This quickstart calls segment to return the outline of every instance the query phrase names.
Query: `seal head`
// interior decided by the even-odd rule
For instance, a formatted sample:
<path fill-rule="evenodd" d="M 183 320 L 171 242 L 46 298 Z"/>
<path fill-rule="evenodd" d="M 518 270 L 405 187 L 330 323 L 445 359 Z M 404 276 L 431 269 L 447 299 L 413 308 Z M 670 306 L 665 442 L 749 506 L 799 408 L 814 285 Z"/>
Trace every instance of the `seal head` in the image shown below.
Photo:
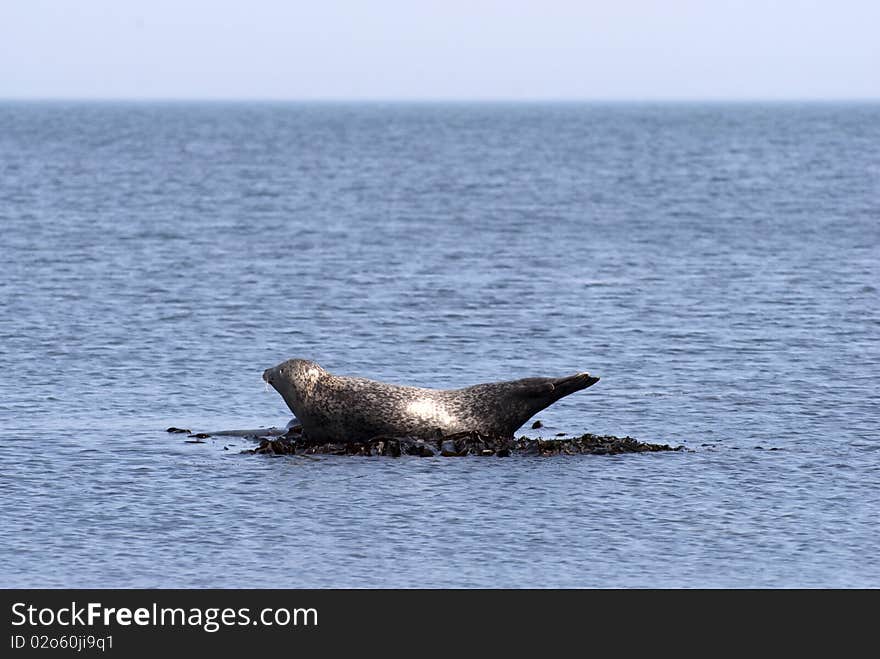
<path fill-rule="evenodd" d="M 321 378 L 329 374 L 315 362 L 301 359 L 290 359 L 274 367 L 265 370 L 263 374 L 263 380 L 276 389 L 288 405 L 290 409 L 296 415 L 295 408 L 303 408 L 306 402 L 313 394 Z"/>

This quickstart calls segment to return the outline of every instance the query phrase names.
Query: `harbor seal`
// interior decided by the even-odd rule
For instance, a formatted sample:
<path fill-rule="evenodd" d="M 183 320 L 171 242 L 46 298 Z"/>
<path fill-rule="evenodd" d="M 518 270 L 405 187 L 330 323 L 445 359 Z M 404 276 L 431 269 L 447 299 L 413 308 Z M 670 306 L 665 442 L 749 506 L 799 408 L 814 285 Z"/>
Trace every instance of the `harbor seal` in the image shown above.
<path fill-rule="evenodd" d="M 380 436 L 434 439 L 439 436 L 471 431 L 494 437 L 509 437 L 531 417 L 563 397 L 595 384 L 600 379 L 585 372 L 559 378 L 541 377 L 475 385 L 460 389 L 442 390 L 388 384 L 364 378 L 332 375 L 315 362 L 301 359 L 291 359 L 265 371 L 262 378 L 279 393 L 300 422 L 305 436 L 312 441 L 341 442 L 362 442 Z"/>

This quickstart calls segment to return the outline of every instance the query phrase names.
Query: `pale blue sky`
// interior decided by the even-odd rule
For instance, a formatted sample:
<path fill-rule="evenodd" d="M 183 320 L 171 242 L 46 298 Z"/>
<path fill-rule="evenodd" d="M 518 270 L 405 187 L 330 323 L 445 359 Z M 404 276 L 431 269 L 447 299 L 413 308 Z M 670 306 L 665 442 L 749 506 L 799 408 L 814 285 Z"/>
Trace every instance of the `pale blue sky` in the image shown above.
<path fill-rule="evenodd" d="M 530 0 L 410 0 L 291 0 L 0 0 L 0 98 L 450 99 L 880 99 L 880 0 Z"/>

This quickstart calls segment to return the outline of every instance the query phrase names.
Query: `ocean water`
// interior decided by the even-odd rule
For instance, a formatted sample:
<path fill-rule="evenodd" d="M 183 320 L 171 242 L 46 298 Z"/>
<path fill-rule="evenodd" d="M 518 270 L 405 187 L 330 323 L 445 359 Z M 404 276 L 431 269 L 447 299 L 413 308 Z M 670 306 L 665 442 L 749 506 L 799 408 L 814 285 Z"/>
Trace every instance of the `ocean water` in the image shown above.
<path fill-rule="evenodd" d="M 0 103 L 0 587 L 880 587 L 880 105 L 874 104 L 522 104 L 115 104 Z M 240 454 L 250 440 L 220 437 L 196 445 L 163 431 L 172 425 L 200 430 L 283 425 L 290 419 L 283 400 L 260 379 L 262 370 L 292 356 L 314 359 L 333 372 L 436 388 L 588 370 L 603 380 L 538 414 L 546 428 L 525 435 L 593 432 L 685 446 L 687 451 L 646 455 L 484 458 L 271 457 Z"/>

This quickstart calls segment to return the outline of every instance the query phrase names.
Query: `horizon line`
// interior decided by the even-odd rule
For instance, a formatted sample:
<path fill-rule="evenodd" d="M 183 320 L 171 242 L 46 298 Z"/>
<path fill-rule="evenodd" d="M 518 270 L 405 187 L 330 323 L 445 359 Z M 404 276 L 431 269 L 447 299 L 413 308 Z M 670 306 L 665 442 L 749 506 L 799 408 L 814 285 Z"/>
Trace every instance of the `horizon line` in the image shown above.
<path fill-rule="evenodd" d="M 0 103 L 12 102 L 75 103 L 209 103 L 228 104 L 239 103 L 342 104 L 563 104 L 778 104 L 825 104 L 842 103 L 857 104 L 880 103 L 880 96 L 862 97 L 680 97 L 488 97 L 310 97 L 305 98 L 260 96 L 240 98 L 219 96 L 191 97 L 159 96 L 154 97 L 122 96 L 0 96 Z"/>

